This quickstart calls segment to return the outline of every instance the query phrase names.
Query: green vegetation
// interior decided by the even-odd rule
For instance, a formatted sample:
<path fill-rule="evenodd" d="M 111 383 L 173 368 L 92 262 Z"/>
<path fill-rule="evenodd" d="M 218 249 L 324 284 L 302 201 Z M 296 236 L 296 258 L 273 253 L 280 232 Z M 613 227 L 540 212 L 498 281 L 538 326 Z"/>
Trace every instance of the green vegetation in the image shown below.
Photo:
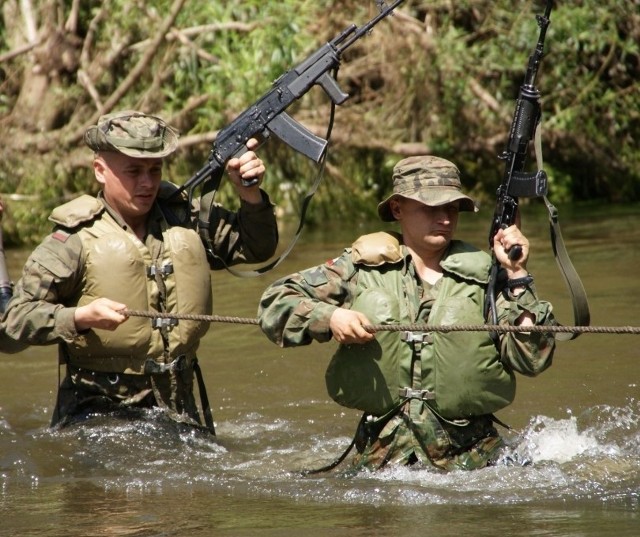
<path fill-rule="evenodd" d="M 182 148 L 167 166 L 167 178 L 181 184 L 206 161 L 215 133 L 268 90 L 272 81 L 350 23 L 362 24 L 376 13 L 375 1 L 228 0 L 224 2 L 146 1 L 3 0 L 0 29 L 0 189 L 9 206 L 4 235 L 9 243 L 36 243 L 50 227 L 46 218 L 52 208 L 82 192 L 96 192 L 90 166 L 91 154 L 81 141 L 84 131 L 100 114 L 131 107 L 162 116 L 182 132 Z M 390 169 L 398 158 L 417 153 L 434 153 L 454 160 L 462 169 L 467 189 L 490 204 L 503 169 L 497 157 L 504 147 L 519 86 L 539 32 L 534 16 L 545 8 L 540 0 L 483 0 L 407 0 L 396 15 L 380 23 L 371 34 L 346 53 L 337 79 L 352 98 L 337 109 L 325 179 L 308 211 L 312 223 L 329 218 L 354 219 L 373 214 L 375 204 L 390 188 Z M 558 3 L 552 12 L 545 57 L 537 79 L 542 95 L 544 157 L 554 203 L 588 200 L 637 201 L 640 197 L 640 152 L 637 148 L 640 123 L 640 0 L 582 1 Z M 275 140 L 260 149 L 269 167 L 266 188 L 284 212 L 295 213 L 318 172 L 314 166 Z M 317 89 L 298 102 L 291 114 L 318 134 L 325 134 L 331 109 L 325 95 Z M 232 196 L 223 188 L 221 202 Z"/>

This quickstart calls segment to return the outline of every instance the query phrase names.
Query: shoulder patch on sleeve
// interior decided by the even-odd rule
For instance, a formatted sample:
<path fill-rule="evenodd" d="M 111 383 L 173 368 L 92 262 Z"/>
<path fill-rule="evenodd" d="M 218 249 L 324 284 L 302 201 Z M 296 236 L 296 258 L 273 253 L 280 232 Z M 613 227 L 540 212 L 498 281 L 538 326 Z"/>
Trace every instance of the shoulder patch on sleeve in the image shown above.
<path fill-rule="evenodd" d="M 52 238 L 61 242 L 64 243 L 67 241 L 71 234 L 61 229 L 57 229 L 59 230 L 54 231 L 51 236 Z"/>

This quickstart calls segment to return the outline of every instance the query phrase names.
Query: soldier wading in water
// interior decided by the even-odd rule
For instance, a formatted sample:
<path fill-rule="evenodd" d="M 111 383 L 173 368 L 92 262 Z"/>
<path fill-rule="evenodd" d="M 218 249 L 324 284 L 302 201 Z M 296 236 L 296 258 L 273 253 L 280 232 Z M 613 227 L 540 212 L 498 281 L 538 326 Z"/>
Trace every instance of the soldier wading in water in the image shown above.
<path fill-rule="evenodd" d="M 194 373 L 198 378 L 201 397 L 205 391 L 195 352 L 210 323 L 156 318 L 124 317 L 122 309 L 210 315 L 212 306 L 210 270 L 243 262 L 263 262 L 273 255 L 277 245 L 278 233 L 272 203 L 259 186 L 265 171 L 262 161 L 250 150 L 228 162 L 227 171 L 241 201 L 237 213 L 214 204 L 209 217 L 209 236 L 216 258 L 209 261 L 196 227 L 198 213 L 195 202 L 190 205 L 186 195 L 171 197 L 178 187 L 162 180 L 163 159 L 177 149 L 177 133 L 160 118 L 130 110 L 101 117 L 85 134 L 85 142 L 94 152 L 93 169 L 102 189 L 96 198 L 85 194 L 55 209 L 50 217 L 56 228 L 30 255 L 3 320 L 3 339 L 12 338 L 11 351 L 17 346 L 58 344 L 60 361 L 67 367 L 59 391 L 51 425 L 62 425 L 94 413 L 113 412 L 130 414 L 129 409 L 160 407 L 175 421 L 197 426 L 203 423 L 194 398 Z M 205 396 L 202 401 L 205 426 L 213 432 L 213 420 Z M 241 179 L 257 183 L 245 187 Z M 249 140 L 248 147 L 255 147 L 255 140 Z"/>
<path fill-rule="evenodd" d="M 340 345 L 325 374 L 328 392 L 339 404 L 364 411 L 356 436 L 356 468 L 378 469 L 388 464 L 407 465 L 416 464 L 448 470 L 481 468 L 494 461 L 503 442 L 494 426 L 493 413 L 508 406 L 514 399 L 516 388 L 515 372 L 534 377 L 550 366 L 556 342 L 552 334 L 525 332 L 502 334 L 495 343 L 488 332 L 410 332 L 378 331 L 375 336 L 364 329 L 363 325 L 423 323 L 433 325 L 484 325 L 483 308 L 492 257 L 472 246 L 453 238 L 460 211 L 478 211 L 472 199 L 462 193 L 458 167 L 443 159 L 429 156 L 404 159 L 394 167 L 392 195 L 377 206 L 382 221 L 398 221 L 402 233 L 379 232 L 361 236 L 336 259 L 278 280 L 263 293 L 259 309 L 261 329 L 273 341 L 284 348 L 335 339 Z M 555 324 L 550 304 L 538 299 L 532 278 L 526 270 L 530 243 L 515 225 L 497 232 L 492 248 L 502 267 L 504 283 L 497 298 L 498 323 L 523 326 Z M 517 244 L 522 248 L 522 257 L 511 261 L 506 252 Z"/>

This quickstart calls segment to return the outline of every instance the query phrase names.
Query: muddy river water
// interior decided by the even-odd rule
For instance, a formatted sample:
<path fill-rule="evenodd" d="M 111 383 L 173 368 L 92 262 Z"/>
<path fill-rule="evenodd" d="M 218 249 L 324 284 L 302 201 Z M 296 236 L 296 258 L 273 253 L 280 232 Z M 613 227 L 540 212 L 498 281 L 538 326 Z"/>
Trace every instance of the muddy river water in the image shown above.
<path fill-rule="evenodd" d="M 54 431 L 48 428 L 58 381 L 56 348 L 35 348 L 0 359 L 0 536 L 25 536 L 345 536 L 591 536 L 640 536 L 640 334 L 584 334 L 574 341 L 560 343 L 553 366 L 536 379 L 519 378 L 518 399 L 498 416 L 516 429 L 506 433 L 510 458 L 529 464 L 504 463 L 481 471 L 444 473 L 403 468 L 350 476 L 346 464 L 331 473 L 304 477 L 299 470 L 319 467 L 331 461 L 349 445 L 360 413 L 338 406 L 325 394 L 324 371 L 335 348 L 333 343 L 282 350 L 267 340 L 256 326 L 214 323 L 199 352 L 219 437 L 214 442 L 203 434 L 181 430 L 161 419 L 130 421 L 93 420 L 83 426 Z M 612 216 L 606 206 L 560 210 L 566 246 L 589 294 L 593 326 L 640 326 L 640 207 L 618 207 Z M 224 272 L 214 273 L 214 314 L 255 318 L 257 301 L 264 287 L 279 276 L 333 258 L 359 234 L 378 229 L 378 223 L 305 232 L 286 262 L 259 278 L 241 279 Z M 541 296 L 553 302 L 559 321 L 569 325 L 573 323 L 569 296 L 553 260 L 544 213 L 526 207 L 524 228 L 532 243 L 531 269 Z M 458 236 L 484 246 L 490 214 L 462 216 Z M 9 250 L 10 273 L 16 278 L 28 252 Z"/>

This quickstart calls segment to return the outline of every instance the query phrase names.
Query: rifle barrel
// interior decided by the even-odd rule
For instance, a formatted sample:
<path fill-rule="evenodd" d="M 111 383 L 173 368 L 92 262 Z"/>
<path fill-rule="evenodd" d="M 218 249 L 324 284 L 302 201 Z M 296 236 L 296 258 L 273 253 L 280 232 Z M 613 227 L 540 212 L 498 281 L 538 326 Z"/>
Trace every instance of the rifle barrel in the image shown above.
<path fill-rule="evenodd" d="M 348 48 L 365 34 L 369 32 L 378 22 L 393 12 L 398 6 L 404 2 L 404 0 L 396 0 L 393 4 L 382 9 L 378 15 L 372 19 L 366 24 L 356 30 L 352 37 L 338 49 L 339 54 L 343 53 Z"/>

